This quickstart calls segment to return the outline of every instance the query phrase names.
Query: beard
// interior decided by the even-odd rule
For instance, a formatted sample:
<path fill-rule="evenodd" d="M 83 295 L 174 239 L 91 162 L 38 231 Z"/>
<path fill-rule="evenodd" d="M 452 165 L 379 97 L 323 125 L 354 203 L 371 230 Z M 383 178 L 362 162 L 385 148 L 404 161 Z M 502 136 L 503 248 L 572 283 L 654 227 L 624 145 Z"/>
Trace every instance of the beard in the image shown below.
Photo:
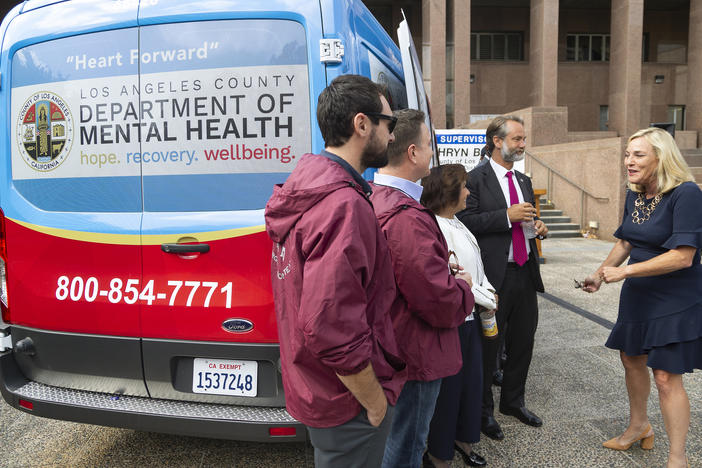
<path fill-rule="evenodd" d="M 364 148 L 361 155 L 361 165 L 366 168 L 381 168 L 386 166 L 388 162 L 387 144 L 383 145 L 377 138 L 375 128 L 372 132 L 371 137 L 369 141 Z"/>
<path fill-rule="evenodd" d="M 511 149 L 503 147 L 501 154 L 504 161 L 509 162 L 515 162 L 520 161 L 524 159 L 525 151 L 523 151 L 520 153 L 518 148 Z"/>

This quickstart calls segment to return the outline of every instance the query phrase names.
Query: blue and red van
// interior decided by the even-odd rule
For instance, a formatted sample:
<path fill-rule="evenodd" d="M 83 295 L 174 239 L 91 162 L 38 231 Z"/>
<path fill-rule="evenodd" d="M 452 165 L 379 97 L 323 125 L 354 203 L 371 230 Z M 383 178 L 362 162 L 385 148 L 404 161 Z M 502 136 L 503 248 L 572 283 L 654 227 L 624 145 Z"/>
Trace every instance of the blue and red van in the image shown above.
<path fill-rule="evenodd" d="M 217 0 L 28 0 L 10 11 L 1 24 L 0 101 L 5 118 L 0 129 L 0 308 L 0 389 L 5 400 L 18 409 L 45 417 L 144 430 L 245 440 L 304 440 L 307 432 L 285 411 L 270 281 L 271 244 L 264 230 L 263 210 L 274 184 L 284 181 L 301 155 L 324 147 L 315 117 L 317 95 L 336 76 L 347 73 L 363 74 L 388 85 L 394 109 L 408 106 L 402 54 L 361 1 Z M 423 95 L 416 62 L 405 69 L 411 82 L 410 100 Z"/>

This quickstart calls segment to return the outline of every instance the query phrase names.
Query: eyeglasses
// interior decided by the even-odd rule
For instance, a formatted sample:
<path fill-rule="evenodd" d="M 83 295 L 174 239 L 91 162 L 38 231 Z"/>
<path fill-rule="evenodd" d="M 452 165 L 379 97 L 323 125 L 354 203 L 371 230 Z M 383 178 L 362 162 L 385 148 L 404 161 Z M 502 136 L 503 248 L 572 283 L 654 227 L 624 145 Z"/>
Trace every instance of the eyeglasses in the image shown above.
<path fill-rule="evenodd" d="M 459 262 L 458 258 L 456 254 L 453 250 L 449 250 L 448 255 L 449 253 L 449 268 L 451 275 L 455 276 L 456 275 L 461 271 L 461 268 L 458 262 Z"/>
<path fill-rule="evenodd" d="M 389 121 L 388 128 L 389 132 L 392 133 L 397 123 L 397 117 L 380 113 L 372 112 L 364 112 L 364 114 L 370 117 L 374 117 L 378 119 L 384 119 Z"/>

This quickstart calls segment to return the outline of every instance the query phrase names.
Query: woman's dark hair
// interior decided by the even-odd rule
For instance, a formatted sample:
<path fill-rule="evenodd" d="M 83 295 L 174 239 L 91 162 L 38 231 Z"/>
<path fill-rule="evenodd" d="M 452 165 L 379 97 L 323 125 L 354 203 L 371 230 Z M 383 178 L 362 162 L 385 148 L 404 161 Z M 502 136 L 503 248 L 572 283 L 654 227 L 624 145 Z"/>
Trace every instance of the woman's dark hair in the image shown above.
<path fill-rule="evenodd" d="M 382 111 L 381 95 L 387 95 L 384 87 L 375 83 L 368 78 L 358 75 L 341 75 L 334 79 L 321 93 L 318 99 L 317 112 L 317 119 L 326 147 L 340 147 L 353 135 L 353 119 L 356 114 L 369 112 L 378 113 Z M 378 123 L 377 119 L 373 119 L 374 124 Z"/>
<path fill-rule="evenodd" d="M 468 175 L 464 166 L 460 164 L 449 164 L 437 166 L 432 168 L 429 175 L 423 178 L 421 182 L 423 190 L 420 202 L 433 213 L 437 214 L 447 207 L 456 204 L 461 192 L 467 181 Z"/>

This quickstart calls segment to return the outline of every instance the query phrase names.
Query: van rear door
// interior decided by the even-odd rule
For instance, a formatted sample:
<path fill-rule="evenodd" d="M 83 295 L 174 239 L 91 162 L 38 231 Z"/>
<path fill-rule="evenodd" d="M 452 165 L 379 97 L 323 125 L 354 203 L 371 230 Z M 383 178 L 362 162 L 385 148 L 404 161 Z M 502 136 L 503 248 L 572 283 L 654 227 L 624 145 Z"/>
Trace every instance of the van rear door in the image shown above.
<path fill-rule="evenodd" d="M 1 195 L 6 231 L 9 317 L 14 342 L 28 338 L 36 354 L 16 352 L 16 361 L 27 378 L 49 385 L 113 393 L 146 394 L 141 368 L 139 303 L 130 303 L 121 293 L 122 281 L 141 281 L 140 227 L 142 204 L 140 165 L 126 165 L 126 154 L 140 150 L 136 129 L 121 118 L 129 108 L 136 117 L 139 97 L 131 91 L 137 86 L 138 64 L 129 60 L 131 51 L 137 49 L 136 6 L 125 2 L 91 2 L 71 2 L 37 7 L 12 19 L 3 40 L 13 45 L 3 60 L 9 60 L 10 91 L 3 90 L 2 101 L 11 114 L 3 129 L 6 154 L 11 154 L 0 167 Z M 107 120 L 119 121 L 125 131 L 120 135 Z M 117 23 L 123 29 L 103 30 Z M 78 35 L 75 31 L 98 31 Z"/>
<path fill-rule="evenodd" d="M 309 18 L 319 18 L 318 4 L 312 4 L 317 11 L 300 13 L 247 12 L 226 20 L 229 11 L 211 15 L 217 20 L 205 21 L 185 15 L 173 24 L 173 17 L 161 18 L 163 11 L 142 7 L 140 33 L 141 103 L 152 110 L 144 119 L 145 129 L 154 129 L 142 139 L 140 158 L 143 170 L 144 210 L 142 248 L 144 276 L 141 286 L 144 373 L 152 397 L 256 405 L 283 405 L 278 362 L 277 332 L 270 282 L 271 243 L 264 230 L 263 210 L 275 183 L 283 183 L 299 158 L 311 149 L 310 79 L 308 68 L 308 38 L 305 26 Z M 260 2 L 254 8 L 263 8 L 277 2 Z M 311 11 L 309 4 L 298 8 Z"/>
<path fill-rule="evenodd" d="M 415 46 L 409 27 L 408 22 L 403 13 L 403 21 L 399 24 L 397 32 L 398 38 L 398 42 L 401 54 L 407 97 L 407 103 L 409 108 L 421 110 L 425 113 L 425 122 L 432 134 L 433 164 L 439 164 L 436 142 L 435 131 L 431 118 L 431 108 L 429 98 L 424 85 L 423 76 Z"/>

